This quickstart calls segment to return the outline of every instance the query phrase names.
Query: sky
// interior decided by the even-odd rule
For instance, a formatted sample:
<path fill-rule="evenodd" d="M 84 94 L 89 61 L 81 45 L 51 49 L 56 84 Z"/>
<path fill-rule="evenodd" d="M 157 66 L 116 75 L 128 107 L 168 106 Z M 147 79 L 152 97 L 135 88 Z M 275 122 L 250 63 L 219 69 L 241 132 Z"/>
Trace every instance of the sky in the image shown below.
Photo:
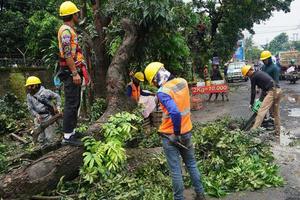
<path fill-rule="evenodd" d="M 286 32 L 288 35 L 290 40 L 300 40 L 300 10 L 299 12 L 300 6 L 300 0 L 294 0 L 291 5 L 291 12 L 287 13 L 282 12 L 273 12 L 273 16 L 267 21 L 254 25 L 254 30 L 256 33 L 253 37 L 255 44 L 260 45 L 265 44 L 271 41 L 274 37 L 283 32 Z M 250 34 L 246 34 L 247 37 Z"/>
<path fill-rule="evenodd" d="M 254 30 L 256 33 L 253 37 L 255 45 L 261 45 L 265 44 L 269 42 L 276 36 L 285 31 L 288 35 L 290 40 L 300 40 L 300 0 L 294 0 L 291 5 L 291 12 L 287 13 L 282 12 L 276 12 L 278 11 L 273 12 L 273 16 L 269 18 L 269 20 L 254 25 Z M 246 37 L 250 36 L 249 32 L 244 32 Z M 192 0 L 183 0 L 186 2 L 190 2 Z"/>

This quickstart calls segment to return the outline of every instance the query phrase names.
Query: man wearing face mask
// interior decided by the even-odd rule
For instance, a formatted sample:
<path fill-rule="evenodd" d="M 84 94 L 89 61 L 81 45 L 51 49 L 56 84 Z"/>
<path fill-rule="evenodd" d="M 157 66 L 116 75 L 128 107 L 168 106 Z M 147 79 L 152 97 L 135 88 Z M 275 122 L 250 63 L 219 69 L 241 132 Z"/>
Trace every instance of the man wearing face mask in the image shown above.
<path fill-rule="evenodd" d="M 58 32 L 59 54 L 59 63 L 60 67 L 59 76 L 60 80 L 64 83 L 64 87 L 65 101 L 64 108 L 63 127 L 64 135 L 62 143 L 64 144 L 68 144 L 77 146 L 82 145 L 81 141 L 78 139 L 82 136 L 80 134 L 75 132 L 75 130 L 77 123 L 78 114 L 78 110 L 80 106 L 81 94 L 81 86 L 89 84 L 89 78 L 84 60 L 83 54 L 78 42 L 78 37 L 76 32 L 74 28 L 79 22 L 79 10 L 73 2 L 69 1 L 64 1 L 60 7 L 59 14 L 62 19 L 64 23 L 60 28 Z"/>
<path fill-rule="evenodd" d="M 43 87 L 39 78 L 35 76 L 30 76 L 26 81 L 25 85 L 27 92 L 27 102 L 28 108 L 34 119 L 35 126 L 39 126 L 43 122 L 49 120 L 53 115 L 61 112 L 60 108 L 61 106 L 61 99 L 59 95 Z M 38 142 L 43 145 L 46 145 L 55 141 L 55 125 L 52 124 L 45 128 L 44 131 L 39 134 L 38 138 Z M 56 106 L 52 105 L 54 100 L 55 105 Z"/>
<path fill-rule="evenodd" d="M 157 62 L 152 62 L 145 69 L 144 73 L 149 83 L 159 88 L 157 94 L 158 99 L 163 112 L 162 122 L 158 131 L 162 137 L 163 148 L 172 177 L 173 191 L 175 200 L 183 200 L 184 198 L 183 194 L 184 188 L 181 166 L 180 157 L 181 156 L 189 172 L 196 194 L 196 200 L 205 200 L 203 187 L 201 181 L 201 177 L 196 162 L 193 145 L 191 140 L 192 132 L 191 134 L 192 126 L 190 108 L 190 99 L 188 85 L 186 80 L 182 78 L 176 78 L 168 71 L 164 68 L 164 64 Z"/>

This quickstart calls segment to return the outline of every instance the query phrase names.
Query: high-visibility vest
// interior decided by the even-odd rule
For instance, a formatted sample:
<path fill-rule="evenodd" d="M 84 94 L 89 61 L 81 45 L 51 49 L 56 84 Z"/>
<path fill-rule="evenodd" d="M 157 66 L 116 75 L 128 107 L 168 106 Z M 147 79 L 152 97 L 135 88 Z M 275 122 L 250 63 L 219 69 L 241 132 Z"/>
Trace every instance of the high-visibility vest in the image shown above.
<path fill-rule="evenodd" d="M 59 30 L 58 33 L 59 51 L 59 63 L 61 67 L 67 67 L 66 59 L 64 57 L 64 53 L 62 47 L 62 33 L 65 31 L 69 31 L 71 35 L 71 49 L 72 57 L 74 60 L 74 62 L 80 62 L 84 60 L 83 54 L 81 49 L 78 43 L 78 38 L 76 33 L 75 30 L 71 27 L 67 25 L 62 25 Z"/>
<path fill-rule="evenodd" d="M 175 78 L 165 83 L 158 91 L 158 92 L 162 92 L 169 95 L 172 98 L 181 114 L 181 134 L 184 134 L 192 130 L 192 126 L 190 108 L 190 98 L 188 85 L 186 80 L 182 78 Z M 174 129 L 172 121 L 170 116 L 166 108 L 160 103 L 163 113 L 162 122 L 160 126 L 159 131 L 161 133 L 172 134 L 174 133 Z"/>
<path fill-rule="evenodd" d="M 137 102 L 139 101 L 140 95 L 140 84 L 137 88 L 136 85 L 132 82 L 130 82 L 129 85 L 130 85 L 132 89 L 131 98 Z"/>

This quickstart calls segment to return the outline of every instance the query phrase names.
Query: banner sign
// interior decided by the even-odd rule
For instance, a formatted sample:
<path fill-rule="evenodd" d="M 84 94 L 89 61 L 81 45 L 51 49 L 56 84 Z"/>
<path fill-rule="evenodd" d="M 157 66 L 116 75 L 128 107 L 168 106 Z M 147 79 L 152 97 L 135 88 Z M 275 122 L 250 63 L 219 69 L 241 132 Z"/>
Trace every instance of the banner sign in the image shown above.
<path fill-rule="evenodd" d="M 227 84 L 219 84 L 219 85 L 203 86 L 193 87 L 191 88 L 193 96 L 194 95 L 199 94 L 203 94 L 220 93 L 226 93 L 228 92 L 228 88 L 229 88 Z"/>

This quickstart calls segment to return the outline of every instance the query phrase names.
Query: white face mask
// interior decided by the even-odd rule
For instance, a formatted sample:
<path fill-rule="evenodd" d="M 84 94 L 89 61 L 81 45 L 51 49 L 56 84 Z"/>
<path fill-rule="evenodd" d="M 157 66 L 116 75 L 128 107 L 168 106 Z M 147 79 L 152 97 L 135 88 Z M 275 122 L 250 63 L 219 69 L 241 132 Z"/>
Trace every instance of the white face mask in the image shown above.
<path fill-rule="evenodd" d="M 154 79 L 155 79 L 156 84 L 157 83 L 159 87 L 163 85 L 168 80 L 170 76 L 170 72 L 168 71 L 163 67 L 157 72 L 157 73 Z"/>

